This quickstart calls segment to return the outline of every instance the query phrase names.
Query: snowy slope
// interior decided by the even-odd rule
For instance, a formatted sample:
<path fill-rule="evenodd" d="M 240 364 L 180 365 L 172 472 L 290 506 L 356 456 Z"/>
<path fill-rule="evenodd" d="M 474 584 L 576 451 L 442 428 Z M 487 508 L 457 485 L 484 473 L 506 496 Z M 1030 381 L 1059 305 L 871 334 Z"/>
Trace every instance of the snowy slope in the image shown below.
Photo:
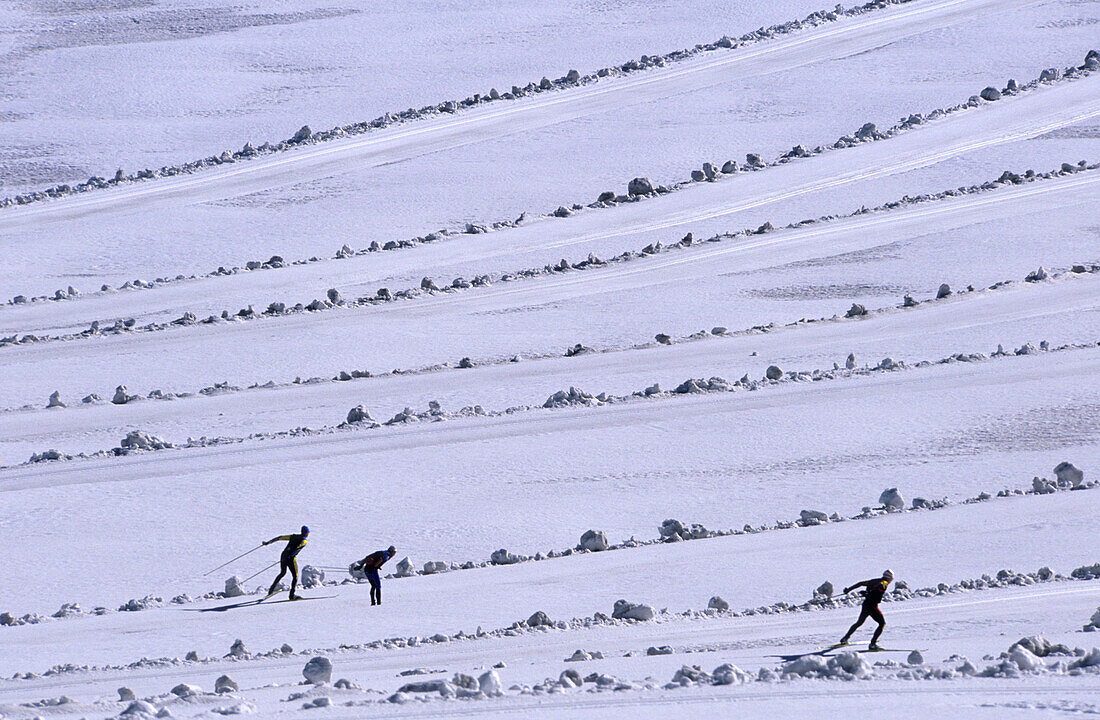
<path fill-rule="evenodd" d="M 0 532 L 9 562 L 0 577 L 0 717 L 269 717 L 845 717 L 1059 717 L 1100 712 L 1099 608 L 1100 454 L 1100 84 L 1096 5 L 1065 0 L 911 0 L 827 13 L 801 0 L 776 4 L 440 3 L 148 2 L 22 4 L 0 9 L 0 206 Z M 850 648 L 814 654 L 841 636 L 859 608 L 841 589 L 891 567 L 898 577 L 886 599 L 885 654 L 860 654 L 872 628 L 862 628 Z M 257 605 L 279 550 L 257 544 L 306 523 L 313 529 L 299 563 L 325 570 L 326 582 Z M 393 543 L 381 608 L 344 570 L 354 559 Z M 16 204 L 3 198 L 164 165 L 153 176 Z M 223 161 L 222 149 L 288 138 L 308 122 L 310 138 Z M 330 659 L 333 676 L 315 686 L 301 682 L 311 657 Z M 616 600 L 651 606 L 652 619 L 611 619 Z M 585 531 L 603 532 L 608 551 L 581 549 Z"/>

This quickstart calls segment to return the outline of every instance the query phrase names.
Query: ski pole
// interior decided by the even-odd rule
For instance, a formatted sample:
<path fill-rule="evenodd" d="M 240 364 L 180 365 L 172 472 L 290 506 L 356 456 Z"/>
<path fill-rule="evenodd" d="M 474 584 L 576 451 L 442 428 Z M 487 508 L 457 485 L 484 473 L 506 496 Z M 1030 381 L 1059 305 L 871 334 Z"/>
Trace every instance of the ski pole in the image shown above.
<path fill-rule="evenodd" d="M 255 551 L 259 549 L 264 546 L 262 545 L 254 548 L 234 558 L 203 574 L 204 577 L 217 571 Z"/>
<path fill-rule="evenodd" d="M 277 565 L 281 561 L 277 561 L 250 576 L 241 582 L 243 583 L 248 581 L 263 573 Z"/>

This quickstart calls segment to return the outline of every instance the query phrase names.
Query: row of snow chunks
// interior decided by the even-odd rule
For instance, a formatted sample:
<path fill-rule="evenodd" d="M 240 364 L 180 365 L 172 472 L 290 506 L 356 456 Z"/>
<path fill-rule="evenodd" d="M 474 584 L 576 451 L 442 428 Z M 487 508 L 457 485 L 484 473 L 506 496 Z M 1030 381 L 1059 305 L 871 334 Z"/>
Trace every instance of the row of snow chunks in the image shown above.
<path fill-rule="evenodd" d="M 856 653 L 847 653 L 837 661 L 821 659 L 798 665 L 786 665 L 777 672 L 764 668 L 756 680 L 772 681 L 797 677 L 868 677 L 872 674 L 871 665 Z M 889 599 L 897 601 L 916 597 L 1012 584 L 1022 578 L 1026 581 L 1047 582 L 1057 578 L 1045 568 L 1031 575 L 1022 575 L 1002 569 L 996 580 L 988 577 L 951 586 L 942 584 L 936 588 L 910 592 L 906 589 L 892 591 Z M 551 621 L 543 612 L 536 612 L 526 621 L 520 621 L 505 629 L 486 633 L 479 628 L 475 635 L 457 634 L 453 640 L 492 636 L 513 636 L 526 631 L 587 627 L 615 622 L 599 612 L 591 618 L 575 619 L 567 623 Z M 632 689 L 634 685 L 609 676 L 596 673 L 582 679 L 577 671 L 565 670 L 557 680 L 549 679 L 535 686 L 516 685 L 509 689 L 524 694 L 537 694 L 593 684 L 595 689 Z M 754 679 L 736 667 L 723 664 L 708 674 L 696 666 L 685 666 L 676 672 L 666 690 L 698 684 L 740 684 L 750 682 Z M 1100 652 L 1087 653 L 1050 644 L 1040 638 L 1024 638 L 1009 649 L 1011 655 L 1019 646 L 1038 656 L 1070 654 L 1078 658 L 1065 669 L 1090 668 L 1100 664 Z M 432 693 L 447 698 L 456 696 L 443 680 L 406 684 L 399 693 Z M 445 642 L 452 638 L 439 635 L 429 638 L 395 639 L 370 643 L 364 647 L 401 647 L 430 642 Z M 744 610 L 742 615 L 772 614 L 812 608 L 810 604 L 799 606 L 788 603 L 777 603 L 772 606 Z M 956 673 L 928 668 L 914 675 L 903 675 L 905 679 L 926 679 L 955 677 Z M 703 613 L 684 613 L 696 617 L 712 616 L 729 608 L 720 598 L 712 598 L 711 607 Z M 585 661 L 603 658 L 598 651 L 577 650 L 566 662 Z M 924 661 L 918 652 L 908 658 L 908 666 L 921 666 Z M 651 648 L 646 654 L 670 654 L 672 648 Z M 472 685 L 455 680 L 449 685 L 474 689 Z M 645 607 L 619 601 L 615 606 Z M 962 674 L 980 674 L 963 667 Z M 844 602 L 851 604 L 857 601 L 848 597 Z M 408 698 L 396 698 L 393 702 L 403 702 Z"/>
<path fill-rule="evenodd" d="M 1063 645 L 1053 645 L 1041 637 L 1026 637 L 1015 643 L 1000 655 L 999 662 L 980 671 L 965 657 L 955 655 L 944 662 L 956 667 L 925 667 L 923 658 L 918 651 L 910 654 L 905 665 L 893 661 L 879 662 L 872 666 L 865 657 L 856 652 L 844 652 L 828 657 L 809 655 L 782 664 L 777 673 L 762 668 L 757 679 L 764 681 L 805 679 L 897 679 L 912 680 L 951 679 L 961 677 L 1018 677 L 1024 674 L 1078 674 L 1100 672 L 1100 649 L 1094 648 L 1090 653 L 1081 648 L 1071 650 Z M 1050 656 L 1067 656 L 1073 660 L 1058 660 L 1048 664 L 1041 659 Z"/>
<path fill-rule="evenodd" d="M 577 618 L 567 622 L 550 620 L 543 612 L 536 612 L 526 621 L 518 621 L 509 627 L 486 632 L 479 627 L 473 635 L 460 631 L 452 636 L 439 633 L 429 637 L 390 638 L 341 648 L 348 650 L 400 648 L 487 637 L 511 637 L 526 632 L 586 628 L 616 623 L 615 615 L 623 622 L 651 619 L 654 613 L 650 606 L 619 600 L 611 618 L 597 611 L 591 618 Z M 941 583 L 938 587 L 910 591 L 901 580 L 886 598 L 891 601 L 902 601 L 916 597 L 927 597 L 971 590 L 979 590 L 1068 579 L 1043 568 L 1033 574 L 1022 574 L 1002 569 L 995 579 L 987 575 L 950 586 Z M 823 605 L 834 607 L 854 604 L 859 600 L 848 597 L 823 603 L 819 599 L 800 605 L 784 602 L 730 613 L 728 604 L 714 596 L 705 611 L 685 611 L 682 616 L 699 619 L 713 617 L 719 613 L 735 616 L 769 615 L 793 611 L 818 609 Z M 113 670 L 180 665 L 178 658 L 142 659 L 127 666 L 110 666 L 102 668 L 58 666 L 48 671 L 47 675 L 90 670 Z M 224 659 L 242 659 L 283 656 L 293 653 L 293 649 L 285 644 L 279 649 L 259 654 L 249 652 L 238 639 Z M 1100 565 L 1078 568 L 1071 573 L 1071 579 L 1088 580 L 1100 576 Z M 118 610 L 138 610 L 160 605 L 161 599 L 150 596 L 138 601 L 132 601 Z M 0 616 L 0 625 L 40 622 L 46 619 L 38 616 L 33 619 L 13 619 L 7 612 Z M 1060 647 L 1031 643 L 1026 640 L 1019 641 L 1034 652 L 1036 647 L 1047 647 L 1049 653 L 1060 651 Z M 601 656 L 597 653 L 578 651 L 570 660 L 588 660 Z M 195 651 L 187 653 L 186 662 L 203 662 Z M 32 679 L 39 676 L 30 672 L 16 674 L 15 679 Z M 188 602 L 192 598 L 182 596 L 173 599 L 173 603 Z M 646 616 L 635 616 L 625 611 L 641 609 Z M 1100 662 L 1099 656 L 1086 662 L 1090 667 Z M 65 617 L 76 616 L 71 607 Z M 648 654 L 667 654 L 658 649 Z M 109 612 L 97 607 L 98 614 Z M 1083 653 L 1074 651 L 1080 657 Z"/>
<path fill-rule="evenodd" d="M 650 541 L 638 541 L 633 538 L 621 544 L 611 545 L 602 531 L 589 530 L 582 534 L 577 547 L 558 552 L 537 553 L 533 556 L 519 555 L 502 548 L 493 552 L 488 563 L 467 562 L 463 564 L 430 562 L 426 563 L 423 571 L 417 572 L 407 557 L 399 563 L 395 577 L 406 577 L 418 574 L 431 574 L 448 570 L 467 569 L 489 565 L 506 565 L 568 556 L 576 552 L 594 552 L 643 546 L 651 544 L 757 533 L 769 530 L 789 529 L 845 520 L 836 513 L 829 515 L 821 511 L 803 510 L 796 521 L 777 521 L 773 527 L 747 525 L 741 530 L 710 530 L 698 523 L 687 524 L 675 519 L 666 519 L 658 529 L 658 537 Z M 896 488 L 889 488 L 880 495 L 878 508 L 864 507 L 861 513 L 846 519 L 851 520 L 867 519 L 886 513 L 905 512 L 904 501 Z M 1081 484 L 1082 472 L 1069 463 L 1061 463 L 1055 469 L 1059 489 L 1069 489 L 1073 487 L 1094 487 L 1097 483 Z M 937 510 L 951 505 L 947 499 L 929 500 L 917 496 L 908 511 Z M 986 501 L 992 497 L 985 492 L 968 502 Z M 817 595 L 831 596 L 832 592 L 822 593 L 820 587 Z M 1075 479 L 1062 481 L 1063 475 Z M 1040 576 L 1050 573 L 1044 569 Z M 1012 584 L 1024 584 L 1022 580 Z"/>
<path fill-rule="evenodd" d="M 658 383 L 630 396 L 614 397 L 603 393 L 593 396 L 572 386 L 568 391 L 558 391 L 543 404 L 543 408 L 562 407 L 573 405 L 594 405 L 627 400 L 633 397 L 651 397 L 664 394 Z M 454 413 L 443 413 L 438 402 L 431 401 L 427 413 L 417 413 L 408 407 L 383 424 L 390 425 L 451 417 L 492 416 L 530 410 L 529 406 L 514 407 L 501 412 L 487 412 L 480 406 L 468 406 Z M 673 394 L 733 391 L 739 386 L 752 390 L 760 385 L 746 376 L 732 384 L 722 378 L 689 379 L 673 390 Z M 152 437 L 149 442 L 134 442 L 128 435 L 118 448 L 94 454 L 126 454 L 134 450 L 157 450 L 173 447 L 170 443 Z M 380 427 L 361 404 L 349 411 L 346 422 L 336 427 L 345 427 L 355 424 L 372 428 Z M 831 379 L 840 371 L 839 363 L 834 363 L 833 371 L 791 372 L 786 374 L 786 381 L 797 381 Z M 859 374 L 902 369 L 906 364 L 886 358 L 875 367 L 854 371 Z M 73 459 L 53 449 L 31 455 L 29 463 Z M 935 363 L 972 362 L 987 359 L 983 354 L 956 353 Z M 205 388 L 199 393 L 209 395 L 241 391 L 227 383 L 216 383 L 211 387 Z M 118 386 L 112 403 L 123 404 L 142 398 L 130 395 L 124 386 Z M 770 366 L 762 382 L 784 382 L 784 372 L 776 366 Z M 368 371 L 343 371 L 332 380 L 342 381 L 371 376 Z M 176 397 L 189 397 L 191 393 L 167 394 L 155 389 L 147 396 L 152 399 L 170 399 Z M 1039 351 L 1028 343 L 1015 351 L 1015 355 L 1032 354 Z M 56 391 L 51 396 L 48 407 L 65 407 Z M 1033 492 L 1043 493 L 1052 491 L 1037 478 Z M 579 345 L 566 352 L 567 357 L 592 350 Z M 941 299 L 952 292 L 943 284 L 936 298 Z M 914 507 L 930 507 L 929 501 L 917 497 Z M 845 366 L 849 372 L 855 367 L 854 356 L 849 355 Z M 326 427 L 314 432 L 304 427 L 289 434 L 325 432 Z M 991 357 L 1008 356 L 1000 344 Z M 95 394 L 83 398 L 85 403 L 103 401 Z M 806 513 L 817 514 L 804 510 L 801 524 L 820 521 L 812 518 L 808 521 Z M 1090 271 L 1082 265 L 1074 265 L 1072 273 Z M 726 334 L 725 328 L 714 328 L 712 335 Z M 1040 342 L 1040 351 L 1050 351 L 1049 343 Z M 459 367 L 473 366 L 469 358 L 464 358 Z M 670 343 L 667 336 L 657 335 L 658 342 Z M 1058 346 L 1055 351 L 1079 347 L 1075 345 Z M 689 339 L 696 339 L 707 334 L 703 331 L 692 335 Z M 933 363 L 921 360 L 915 367 L 922 367 Z M 274 382 L 270 382 L 252 387 L 274 387 Z M 1044 280 L 1047 275 L 1041 268 L 1029 278 L 1041 273 Z M 198 446 L 213 444 L 204 437 Z M 908 295 L 905 306 L 915 303 Z M 197 446 L 190 438 L 186 447 Z M 216 441 L 239 441 L 239 439 L 216 439 Z M 990 289 L 1008 284 L 999 282 Z M 1092 271 L 1100 271 L 1100 266 L 1092 266 Z M 288 433 L 278 433 L 273 436 L 284 437 Z M 319 377 L 307 382 L 322 382 Z M 1008 491 L 1002 491 L 998 495 L 1004 496 Z"/>
<path fill-rule="evenodd" d="M 738 387 L 754 390 L 766 383 L 816 381 L 835 378 L 839 374 L 866 374 L 907 368 L 905 363 L 886 358 L 873 368 L 854 369 L 854 357 L 850 354 L 844 372 L 836 362 L 832 371 L 792 371 L 785 373 L 776 366 L 769 366 L 764 380 L 754 381 L 746 376 L 731 384 L 723 378 L 689 379 L 673 390 L 671 394 L 735 391 Z M 552 394 L 541 407 L 554 408 L 576 405 L 595 405 L 668 395 L 657 383 L 629 396 L 612 396 L 604 393 L 594 396 L 574 387 Z M 418 413 L 407 407 L 383 424 L 390 425 L 472 416 L 492 417 L 531 410 L 532 406 L 518 406 L 499 411 L 487 411 L 479 405 L 465 407 L 456 412 L 444 413 L 437 401 L 431 401 L 427 412 Z M 172 444 L 152 437 L 142 443 L 143 433 L 137 432 L 122 441 L 119 447 L 95 453 L 90 456 L 124 455 L 135 450 L 158 450 L 172 448 Z M 379 427 L 364 406 L 360 405 L 350 410 L 344 423 L 337 424 L 336 429 L 354 426 L 369 428 Z M 316 430 L 305 428 L 250 436 L 274 438 L 319 434 L 331 431 L 327 426 Z M 27 463 L 74 459 L 54 449 L 32 454 Z M 216 444 L 240 442 L 242 438 L 203 438 L 196 441 L 190 437 L 184 447 L 205 447 Z M 987 359 L 982 354 L 957 353 L 934 363 L 973 362 Z M 199 391 L 206 396 L 238 391 L 242 389 L 222 382 Z M 124 404 L 141 398 L 129 394 L 124 386 L 118 386 L 112 403 Z M 368 371 L 343 371 L 332 380 L 342 381 L 371 376 Z M 148 397 L 152 399 L 170 399 L 176 397 L 189 397 L 190 393 L 166 394 L 154 389 Z M 579 345 L 566 352 L 567 357 L 592 350 Z M 1038 352 L 1028 343 L 1016 351 L 1016 355 Z M 64 406 L 56 391 L 51 397 L 49 407 Z M 85 403 L 103 401 L 95 394 L 83 398 Z M 1007 355 L 999 345 L 992 357 Z M 798 522 L 780 525 L 786 527 L 808 522 L 805 516 Z M 726 334 L 725 328 L 714 328 L 712 335 Z M 1078 345 L 1064 345 L 1053 350 L 1076 349 Z M 468 358 L 464 358 L 459 367 L 473 366 Z M 913 366 L 918 368 L 933 364 L 929 361 L 922 361 Z M 1042 351 L 1051 350 L 1045 341 L 1039 344 Z M 706 335 L 705 331 L 691 335 L 691 340 Z M 275 387 L 274 382 L 251 387 Z M 321 378 L 312 378 L 306 383 L 323 382 Z M 928 502 L 918 498 L 922 507 L 929 507 Z M 83 452 L 78 457 L 90 457 Z"/>
<path fill-rule="evenodd" d="M 249 142 L 236 152 L 227 150 L 204 159 L 173 166 L 163 166 L 159 170 L 145 169 L 127 175 L 120 167 L 111 179 L 95 176 L 75 185 L 62 184 L 42 190 L 0 199 L 0 207 L 20 205 L 121 184 L 191 173 L 206 167 L 213 167 L 297 147 L 360 134 L 429 116 L 454 113 L 480 104 L 503 100 L 512 100 L 528 95 L 590 83 L 609 76 L 625 74 L 686 59 L 700 52 L 734 48 L 747 43 L 756 42 L 816 25 L 911 0 L 876 0 L 846 11 L 839 5 L 832 11 L 817 11 L 802 19 L 746 33 L 737 42 L 726 36 L 712 43 L 695 45 L 694 49 L 677 50 L 661 56 L 646 56 L 583 76 L 575 69 L 553 82 L 544 76 L 538 83 L 528 83 L 525 87 L 513 86 L 510 92 L 501 93 L 494 88 L 484 95 L 475 94 L 461 101 L 450 100 L 416 109 L 411 108 L 397 113 L 389 112 L 369 122 L 364 121 L 336 127 L 326 131 L 314 132 L 305 124 L 289 139 L 272 144 L 267 141 L 256 148 Z"/>
<path fill-rule="evenodd" d="M 308 304 L 299 303 L 290 307 L 279 301 L 270 303 L 265 311 L 259 313 L 251 306 L 232 313 L 227 310 L 202 320 L 203 324 L 253 319 L 258 317 L 320 311 L 338 307 L 370 305 L 417 297 L 422 292 L 449 292 L 490 285 L 494 280 L 488 275 L 479 275 L 468 281 L 460 276 L 441 289 L 430 277 L 423 278 L 419 287 L 392 292 L 387 288 L 380 288 L 374 297 L 361 297 L 349 304 L 335 288 L 328 289 L 326 300 L 315 299 Z M 1064 162 L 1060 169 L 1047 173 L 1037 173 L 1029 169 L 1022 176 L 1007 170 L 996 180 L 973 186 L 912 197 L 907 196 L 871 209 L 864 207 L 850 214 L 854 216 L 962 195 L 992 190 L 1004 184 L 1019 184 L 1097 168 L 1100 164 L 1088 165 L 1081 160 L 1076 166 Z M 30 334 L 0 338 L 0 346 L 81 338 L 103 333 L 118 334 L 135 330 L 156 331 L 172 326 L 185 326 L 200 323 L 199 319 L 187 311 L 179 318 L 166 324 L 154 322 L 136 329 L 134 318 L 119 320 L 105 329 L 99 321 L 94 321 L 88 330 L 64 336 L 40 337 Z M 559 263 L 502 274 L 498 281 L 507 282 L 522 278 L 601 267 L 608 263 L 592 253 L 585 259 L 574 264 L 563 258 Z M 697 244 L 690 231 L 679 242 L 666 246 L 659 242 L 649 244 L 639 252 L 625 251 L 608 262 L 623 262 L 672 250 L 688 248 Z M 383 246 L 374 241 L 368 249 L 357 253 L 345 244 L 335 255 L 338 260 L 358 254 L 407 247 L 423 242 L 431 242 L 448 233 L 446 229 L 409 241 L 390 241 Z M 755 234 L 763 234 L 776 230 L 769 221 L 757 228 L 713 235 L 707 242 L 714 242 Z M 655 191 L 647 178 L 634 178 L 627 187 L 632 199 L 647 193 L 668 192 L 669 188 L 659 187 Z M 274 256 L 265 263 L 248 262 L 246 270 L 269 269 L 286 266 L 281 256 Z M 828 215 L 788 224 L 788 229 L 833 220 L 843 216 Z M 171 281 L 160 277 L 155 284 L 137 280 L 122 287 L 151 288 Z M 230 271 L 223 267 L 208 275 L 231 275 L 241 270 L 235 267 Z M 860 306 L 854 305 L 847 316 L 863 315 Z M 522 218 L 516 221 L 497 223 L 493 226 L 516 226 Z M 919 303 L 906 296 L 904 307 L 912 307 Z M 320 261 L 315 256 L 306 261 L 294 261 L 294 265 Z M 1038 277 L 1028 276 L 1028 282 L 1044 278 L 1040 267 Z M 658 335 L 658 342 L 668 343 L 667 336 Z M 758 156 L 750 155 L 748 164 L 758 161 Z M 941 288 L 939 299 L 951 293 Z M 1075 266 L 1075 272 L 1083 272 L 1084 266 Z M 737 165 L 730 160 L 723 168 Z M 103 285 L 103 291 L 114 291 L 109 286 Z M 80 294 L 71 288 L 74 297 Z M 567 356 L 579 353 L 567 351 Z"/>
<path fill-rule="evenodd" d="M 967 194 L 993 190 L 1004 184 L 1019 184 L 1097 168 L 1100 164 L 1087 165 L 1083 160 L 1075 165 L 1063 163 L 1060 169 L 1046 173 L 1037 173 L 1029 169 L 1022 176 L 1007 170 L 995 181 L 938 193 L 903 198 L 872 209 L 862 208 L 849 215 L 853 216 Z M 250 306 L 233 315 L 224 310 L 220 317 L 212 315 L 201 322 L 208 324 L 232 320 L 253 319 L 261 315 L 277 315 L 307 311 L 313 312 L 348 305 L 336 289 L 329 289 L 327 300 L 314 300 L 307 305 L 298 304 L 288 309 L 284 303 L 272 302 L 264 313 L 258 313 Z M 565 258 L 557 264 L 502 274 L 498 280 L 506 282 L 520 278 L 603 266 L 607 263 L 591 253 L 586 260 L 570 264 Z M 133 318 L 117 321 L 105 331 L 96 320 L 88 330 L 73 335 L 42 338 L 29 335 L 0 338 L 0 345 L 70 339 L 106 332 L 115 334 L 135 330 Z M 692 233 L 688 233 L 677 243 L 666 246 L 659 242 L 649 244 L 638 253 L 626 251 L 609 262 L 622 262 L 673 250 L 691 247 L 696 244 Z M 350 305 L 374 304 L 415 297 L 419 294 L 416 287 L 392 293 L 386 288 L 380 288 L 375 297 L 360 298 Z M 458 277 L 442 291 L 448 292 L 492 284 L 492 277 L 482 274 L 469 281 Z M 757 228 L 715 235 L 707 242 L 716 242 L 745 235 L 766 233 L 775 230 L 769 221 Z M 829 215 L 789 224 L 788 228 L 833 220 L 843 216 Z M 186 313 L 169 325 L 192 325 L 199 321 L 192 313 Z M 425 277 L 421 282 L 420 291 L 429 292 L 441 290 L 430 278 Z M 1025 279 L 1031 282 L 1046 279 L 1045 270 L 1040 268 Z M 1074 265 L 1073 272 L 1095 272 L 1099 266 Z M 866 314 L 866 310 L 855 304 L 846 317 L 853 317 Z M 163 329 L 168 325 L 153 323 L 139 329 L 148 332 Z M 951 294 L 950 287 L 942 285 L 936 299 L 941 299 Z M 276 267 L 283 260 L 276 255 L 264 266 Z M 902 307 L 915 307 L 918 303 L 907 295 Z M 347 257 L 350 249 L 346 246 L 337 253 L 337 257 Z M 565 355 L 577 354 L 588 349 L 579 346 Z M 636 178 L 632 183 L 650 183 L 644 178 Z M 658 335 L 658 341 L 667 344 L 667 336 Z M 375 250 L 375 242 L 367 252 Z M 435 237 L 434 233 L 422 240 Z M 144 287 L 155 287 L 148 282 Z"/>
<path fill-rule="evenodd" d="M 866 123 L 850 135 L 844 135 L 829 147 L 817 146 L 812 151 L 799 144 L 781 155 L 771 164 L 784 164 L 796 159 L 807 158 L 832 150 L 848 148 L 867 142 L 884 140 L 938 118 L 967 109 L 978 107 L 982 101 L 997 101 L 1004 95 L 1013 95 L 1064 78 L 1069 78 L 1097 69 L 1097 51 L 1093 50 L 1086 56 L 1085 63 L 1079 68 L 1069 68 L 1061 74 L 1054 68 L 1044 70 L 1039 77 L 1022 87 L 1010 79 L 1005 89 L 999 91 L 992 87 L 987 87 L 978 95 L 972 96 L 967 102 L 945 109 L 936 109 L 925 115 L 919 113 L 910 115 L 885 132 L 879 131 L 873 123 Z M 704 163 L 701 169 L 691 170 L 690 182 L 714 182 L 722 176 L 736 174 L 740 171 L 754 171 L 764 169 L 770 165 L 758 154 L 748 152 L 744 165 L 739 167 L 736 161 L 728 160 L 718 168 L 716 164 L 709 162 Z M 632 190 L 627 197 L 617 196 L 611 192 L 602 193 L 597 200 L 601 203 L 614 203 L 634 199 L 633 185 L 637 184 L 639 195 L 655 192 L 647 179 L 639 178 L 632 182 Z M 1007 170 L 998 181 L 1020 184 L 1024 179 Z M 1061 169 L 1063 173 L 1078 172 L 1085 164 L 1074 165 L 1064 162 Z M 887 209 L 915 200 L 907 197 L 900 202 L 886 204 Z M 669 192 L 684 186 L 678 184 L 670 188 L 661 188 L 661 192 Z"/>

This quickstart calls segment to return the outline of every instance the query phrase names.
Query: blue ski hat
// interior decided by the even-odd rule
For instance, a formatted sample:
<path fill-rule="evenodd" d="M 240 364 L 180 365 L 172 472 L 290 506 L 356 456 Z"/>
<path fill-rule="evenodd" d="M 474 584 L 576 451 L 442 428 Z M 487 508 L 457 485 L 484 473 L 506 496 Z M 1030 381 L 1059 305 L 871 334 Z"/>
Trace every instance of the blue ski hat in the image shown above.
<path fill-rule="evenodd" d="M 309 528 L 306 526 L 304 524 L 301 528 L 301 534 L 304 535 L 308 535 L 310 531 L 309 532 Z"/>

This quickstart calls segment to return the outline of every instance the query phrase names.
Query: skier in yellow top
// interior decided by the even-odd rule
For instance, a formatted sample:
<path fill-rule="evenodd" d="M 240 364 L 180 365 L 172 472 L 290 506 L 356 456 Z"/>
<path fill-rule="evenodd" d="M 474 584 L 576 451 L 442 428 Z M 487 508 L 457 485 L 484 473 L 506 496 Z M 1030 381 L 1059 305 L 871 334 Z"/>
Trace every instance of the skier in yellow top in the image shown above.
<path fill-rule="evenodd" d="M 886 592 L 889 585 L 894 577 L 893 572 L 889 569 L 884 571 L 881 577 L 859 582 L 843 590 L 845 594 L 856 588 L 864 587 L 864 599 L 859 617 L 839 642 L 840 646 L 846 645 L 853 634 L 868 618 L 875 620 L 878 626 L 873 634 L 868 650 L 879 650 L 878 640 L 885 627 L 885 620 L 878 606 Z"/>
<path fill-rule="evenodd" d="M 292 582 L 289 597 L 292 601 L 299 598 L 295 593 L 298 581 L 298 567 L 296 559 L 297 554 L 305 547 L 309 533 L 309 527 L 302 525 L 300 533 L 278 536 L 263 542 L 264 546 L 281 541 L 288 542 L 283 550 L 280 559 L 280 571 L 270 588 L 267 597 L 275 594 L 277 586 L 288 570 L 291 572 Z"/>

